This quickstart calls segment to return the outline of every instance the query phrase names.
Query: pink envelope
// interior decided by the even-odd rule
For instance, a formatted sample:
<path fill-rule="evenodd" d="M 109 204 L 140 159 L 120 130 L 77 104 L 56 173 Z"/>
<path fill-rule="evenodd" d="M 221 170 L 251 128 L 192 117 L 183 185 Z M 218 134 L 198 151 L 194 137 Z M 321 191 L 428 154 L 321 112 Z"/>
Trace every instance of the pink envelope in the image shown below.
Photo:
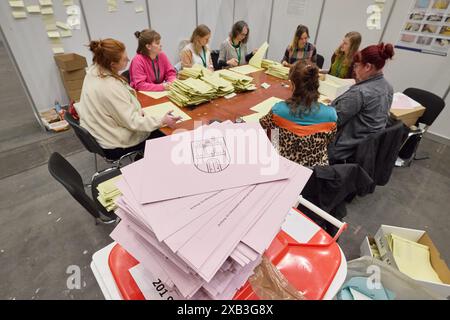
<path fill-rule="evenodd" d="M 284 179 L 288 177 L 286 170 L 280 165 L 279 156 L 268 139 L 265 132 L 258 123 L 247 124 L 227 124 L 205 127 L 202 134 L 201 130 L 196 130 L 147 141 L 143 168 L 140 173 L 140 194 L 138 198 L 141 203 L 149 203 L 226 189 Z"/>

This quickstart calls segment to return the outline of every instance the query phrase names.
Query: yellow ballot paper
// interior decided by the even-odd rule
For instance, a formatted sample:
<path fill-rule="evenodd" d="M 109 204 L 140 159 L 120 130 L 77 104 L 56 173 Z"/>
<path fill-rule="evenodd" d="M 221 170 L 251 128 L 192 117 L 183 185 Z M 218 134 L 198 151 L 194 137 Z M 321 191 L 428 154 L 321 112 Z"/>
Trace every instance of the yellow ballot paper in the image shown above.
<path fill-rule="evenodd" d="M 270 45 L 266 42 L 264 42 L 264 43 L 257 51 L 254 56 L 250 59 L 249 64 L 250 65 L 257 68 L 261 68 L 261 64 L 264 57 L 266 53 L 269 46 Z"/>
<path fill-rule="evenodd" d="M 180 122 L 186 121 L 191 119 L 191 117 L 185 113 L 179 108 L 177 106 L 170 102 L 166 102 L 164 103 L 144 108 L 143 110 L 146 115 L 152 116 L 157 118 L 161 118 L 168 112 L 172 110 L 172 114 L 176 117 L 180 116 L 181 118 Z"/>
<path fill-rule="evenodd" d="M 266 114 L 260 113 L 256 113 L 247 116 L 243 116 L 242 119 L 247 123 L 254 123 L 259 122 L 259 120 Z"/>
<path fill-rule="evenodd" d="M 140 91 L 141 93 L 146 95 L 154 99 L 160 99 L 166 96 L 167 96 L 168 92 L 166 91 L 157 92 L 147 91 Z"/>
<path fill-rule="evenodd" d="M 276 97 L 271 97 L 258 104 L 250 109 L 259 113 L 261 113 L 264 115 L 268 113 L 276 103 L 277 103 L 284 100 L 281 99 Z"/>
<path fill-rule="evenodd" d="M 392 248 L 394 258 L 399 270 L 403 273 L 416 280 L 428 281 L 431 282 L 442 283 L 436 272 L 433 268 L 430 261 L 430 254 L 429 247 L 400 237 L 392 233 L 388 240 L 389 244 Z"/>
<path fill-rule="evenodd" d="M 264 69 L 260 68 L 257 68 L 249 64 L 247 65 L 243 65 L 236 67 L 230 68 L 231 71 L 243 74 L 248 74 L 262 70 Z"/>
<path fill-rule="evenodd" d="M 26 8 L 29 13 L 39 13 L 41 12 L 40 7 L 39 5 L 29 5 L 31 6 L 27 6 Z"/>

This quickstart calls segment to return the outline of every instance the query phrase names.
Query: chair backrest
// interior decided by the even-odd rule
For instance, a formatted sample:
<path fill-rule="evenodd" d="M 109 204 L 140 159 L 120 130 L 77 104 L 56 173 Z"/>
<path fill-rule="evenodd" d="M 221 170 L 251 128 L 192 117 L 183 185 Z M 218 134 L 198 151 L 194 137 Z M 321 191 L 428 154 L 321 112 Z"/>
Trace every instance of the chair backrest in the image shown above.
<path fill-rule="evenodd" d="M 130 80 L 130 75 L 129 70 L 127 70 L 125 71 L 120 75 L 127 79 L 127 81 L 129 85 L 131 81 Z"/>
<path fill-rule="evenodd" d="M 212 50 L 211 53 L 211 58 L 213 63 L 214 69 L 214 70 L 218 70 L 219 69 L 218 60 L 220 52 L 219 50 Z"/>
<path fill-rule="evenodd" d="M 84 146 L 89 152 L 98 154 L 103 157 L 106 157 L 104 152 L 103 150 L 95 139 L 85 128 L 81 127 L 78 121 L 74 119 L 70 113 L 66 112 L 64 115 L 65 119 L 71 126 L 74 129 L 75 133 L 80 140 Z"/>
<path fill-rule="evenodd" d="M 324 57 L 322 55 L 318 54 L 317 53 L 317 58 L 316 63 L 319 68 L 322 69 L 324 64 Z"/>
<path fill-rule="evenodd" d="M 50 157 L 48 164 L 48 169 L 51 175 L 66 188 L 68 192 L 72 195 L 74 199 L 78 201 L 94 218 L 100 218 L 100 213 L 92 199 L 86 194 L 81 176 L 77 171 L 60 153 L 54 152 Z"/>
<path fill-rule="evenodd" d="M 407 88 L 403 93 L 414 100 L 420 103 L 426 109 L 423 115 L 418 119 L 418 123 L 422 123 L 430 127 L 432 124 L 439 115 L 445 106 L 445 101 L 440 97 L 428 91 L 416 88 Z"/>

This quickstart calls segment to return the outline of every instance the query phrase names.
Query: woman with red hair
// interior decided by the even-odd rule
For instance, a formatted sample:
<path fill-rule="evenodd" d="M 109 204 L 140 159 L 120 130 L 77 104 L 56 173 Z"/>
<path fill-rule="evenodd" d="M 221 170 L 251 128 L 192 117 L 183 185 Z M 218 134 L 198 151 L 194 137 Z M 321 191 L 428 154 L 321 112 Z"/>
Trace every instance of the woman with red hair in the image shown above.
<path fill-rule="evenodd" d="M 384 79 L 383 71 L 386 61 L 394 56 L 394 50 L 391 44 L 382 44 L 367 47 L 361 51 L 357 52 L 354 57 L 354 71 L 357 83 L 353 86 L 345 93 L 331 103 L 336 109 L 338 117 L 338 132 L 336 138 L 329 146 L 329 152 L 330 162 L 343 162 L 352 156 L 358 144 L 368 136 L 385 128 L 389 117 L 389 111 L 393 98 L 393 87 Z"/>

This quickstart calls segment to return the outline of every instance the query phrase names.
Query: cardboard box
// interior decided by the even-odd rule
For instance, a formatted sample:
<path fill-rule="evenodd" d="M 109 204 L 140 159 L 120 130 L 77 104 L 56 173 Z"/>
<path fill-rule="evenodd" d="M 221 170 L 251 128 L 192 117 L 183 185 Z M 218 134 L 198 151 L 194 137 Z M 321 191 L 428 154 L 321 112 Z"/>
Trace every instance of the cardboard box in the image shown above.
<path fill-rule="evenodd" d="M 61 70 L 60 69 L 61 77 L 63 80 L 64 81 L 70 81 L 84 79 L 86 74 L 86 71 L 83 67 L 83 69 L 81 69 L 73 71 L 67 71 Z"/>
<path fill-rule="evenodd" d="M 403 238 L 428 246 L 430 250 L 430 255 L 431 265 L 438 275 L 443 284 L 425 281 L 415 280 L 420 284 L 445 298 L 450 296 L 450 271 L 445 261 L 441 259 L 439 252 L 426 232 L 422 230 L 411 229 L 385 225 L 381 225 L 375 236 L 375 241 L 378 247 L 382 260 L 392 266 L 398 269 L 392 251 L 390 250 L 386 236 L 390 234 L 395 234 Z"/>
<path fill-rule="evenodd" d="M 355 79 L 341 79 L 327 74 L 325 77 L 325 81 L 319 80 L 320 85 L 319 90 L 320 94 L 326 96 L 331 100 L 333 100 L 341 95 L 347 91 L 351 86 L 355 84 Z"/>
<path fill-rule="evenodd" d="M 83 84 L 84 79 L 78 79 L 80 80 L 63 81 L 64 86 L 67 92 L 72 91 L 81 91 Z"/>
<path fill-rule="evenodd" d="M 81 90 L 76 90 L 78 91 L 71 91 L 67 92 L 68 96 L 71 101 L 74 100 L 72 101 L 79 102 L 80 100 L 81 94 Z"/>
<path fill-rule="evenodd" d="M 54 55 L 54 59 L 60 70 L 68 71 L 72 71 L 81 69 L 85 69 L 87 67 L 87 63 L 86 58 L 82 56 L 74 53 L 69 53 L 65 54 L 62 54 Z"/>
<path fill-rule="evenodd" d="M 424 114 L 425 110 L 426 109 L 422 106 L 417 106 L 417 107 L 409 109 L 390 109 L 390 113 L 393 118 L 397 120 L 401 120 L 407 127 L 410 127 L 416 124 L 417 120 Z"/>

